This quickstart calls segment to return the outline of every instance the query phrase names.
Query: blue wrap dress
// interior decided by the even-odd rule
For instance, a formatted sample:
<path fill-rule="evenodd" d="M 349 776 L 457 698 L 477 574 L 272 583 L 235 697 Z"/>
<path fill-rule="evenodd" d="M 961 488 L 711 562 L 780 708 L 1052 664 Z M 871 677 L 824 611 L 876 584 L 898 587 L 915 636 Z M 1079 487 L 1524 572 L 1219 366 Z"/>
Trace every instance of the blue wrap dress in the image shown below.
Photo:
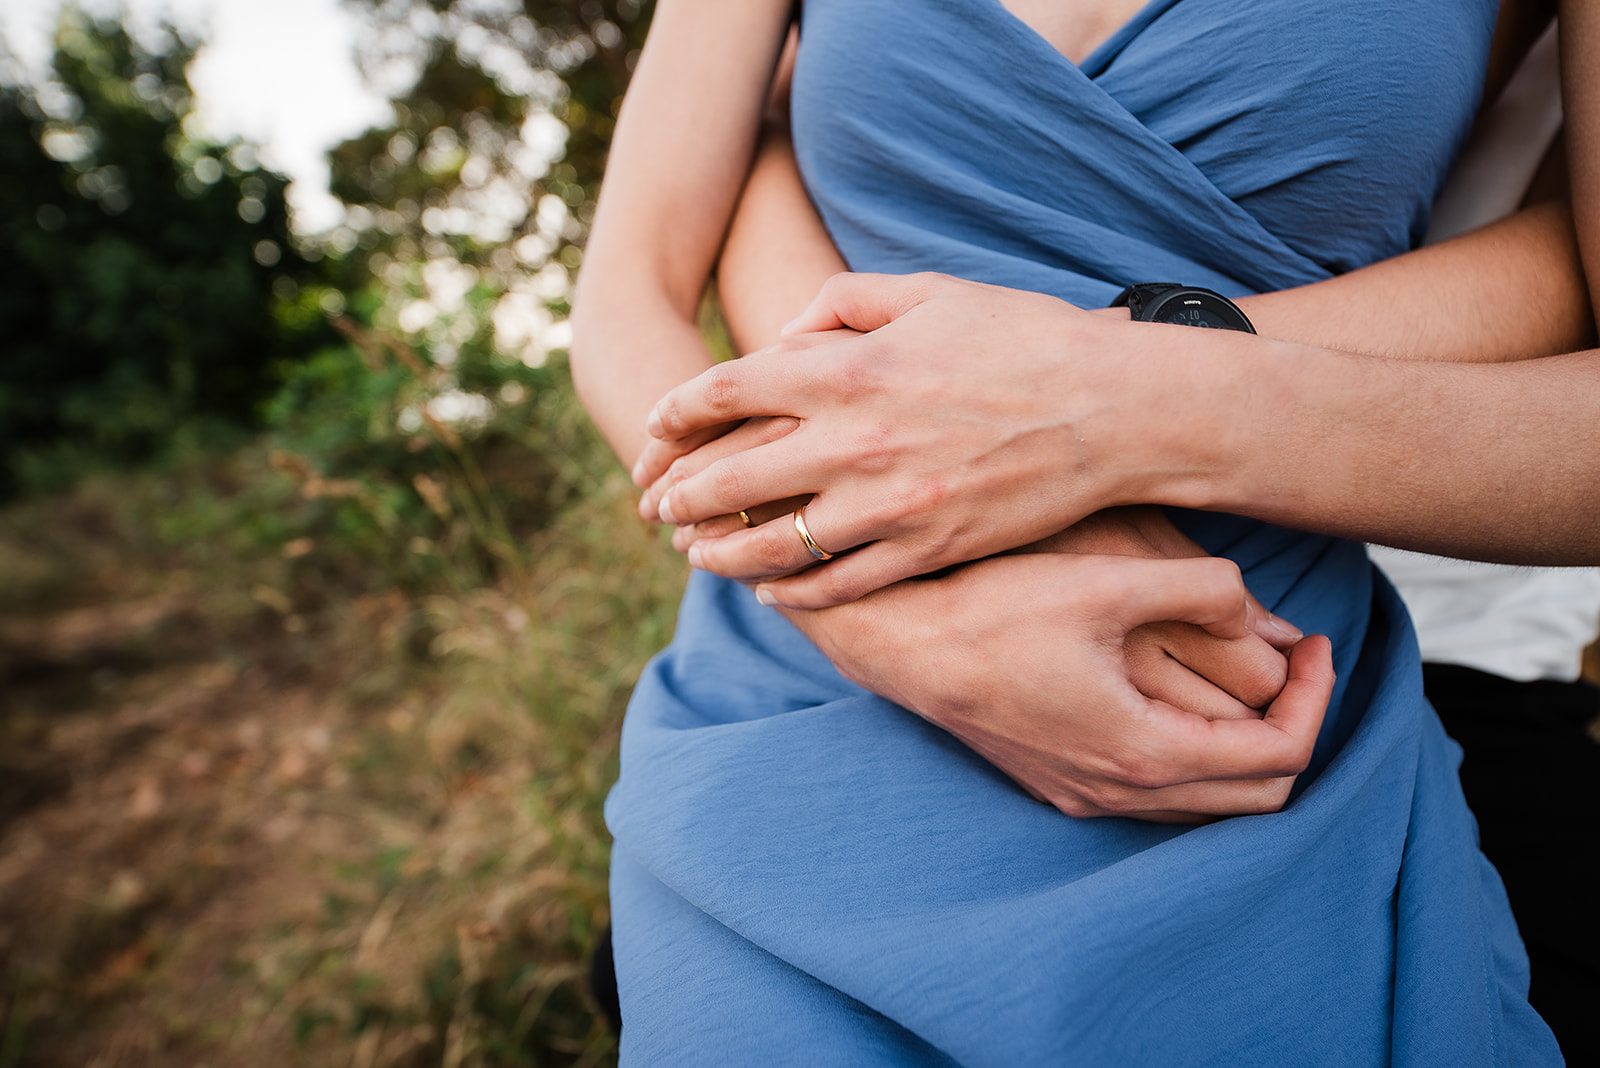
<path fill-rule="evenodd" d="M 1423 699 L 1416 643 L 1403 607 L 1356 544 L 1219 514 L 1173 513 L 1190 537 L 1239 564 L 1251 589 L 1277 614 L 1332 638 L 1338 682 L 1312 764 L 1284 811 L 1187 829 L 1120 819 L 1073 820 L 1039 804 L 946 733 L 843 679 L 812 644 L 740 585 L 697 572 L 688 585 L 675 639 L 640 679 L 623 732 L 620 779 L 606 805 L 614 846 L 612 895 L 626 1065 L 1540 1065 L 1561 1063 L 1552 1035 L 1526 1003 L 1527 964 L 1497 876 L 1482 856 L 1456 778 L 1458 752 Z M 1154 0 L 1083 63 L 1075 66 L 995 0 L 807 0 L 793 91 L 793 130 L 803 175 L 829 230 L 852 269 L 885 272 L 936 270 L 1101 307 L 1129 281 L 1180 281 L 1237 295 L 1303 284 L 1402 252 L 1420 240 L 1433 196 L 1472 121 L 1495 17 L 1494 0 Z"/>

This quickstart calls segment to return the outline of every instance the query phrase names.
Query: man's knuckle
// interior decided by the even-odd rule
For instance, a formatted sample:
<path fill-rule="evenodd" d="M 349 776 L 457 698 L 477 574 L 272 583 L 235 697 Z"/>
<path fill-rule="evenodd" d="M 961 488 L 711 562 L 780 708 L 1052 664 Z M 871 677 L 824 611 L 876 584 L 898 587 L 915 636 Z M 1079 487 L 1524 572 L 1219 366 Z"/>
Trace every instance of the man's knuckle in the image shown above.
<path fill-rule="evenodd" d="M 659 402 L 656 408 L 656 413 L 662 426 L 663 433 L 669 437 L 674 437 L 679 435 L 683 432 L 684 422 L 681 409 L 681 401 L 674 395 L 670 394 Z"/>
<path fill-rule="evenodd" d="M 724 364 L 707 372 L 703 385 L 703 399 L 708 409 L 717 414 L 724 414 L 736 409 L 742 392 L 733 372 L 728 369 L 731 365 Z"/>
<path fill-rule="evenodd" d="M 1265 786 L 1259 795 L 1261 802 L 1260 814 L 1268 814 L 1280 811 L 1287 802 L 1293 785 L 1291 780 L 1281 779 L 1272 781 Z"/>
<path fill-rule="evenodd" d="M 832 604 L 842 604 L 856 599 L 859 595 L 857 591 L 858 580 L 849 574 L 846 569 L 832 568 L 822 570 L 814 585 L 814 592 L 819 600 Z"/>
<path fill-rule="evenodd" d="M 1116 815 L 1134 811 L 1137 806 L 1134 793 L 1122 784 L 1105 782 L 1092 784 L 1084 788 L 1085 798 L 1103 814 Z"/>
<path fill-rule="evenodd" d="M 1159 761 L 1141 745 L 1133 744 L 1105 756 L 1103 776 L 1107 781 L 1142 790 L 1158 789 L 1172 784 L 1170 776 Z"/>
<path fill-rule="evenodd" d="M 737 466 L 731 463 L 716 463 L 706 471 L 709 480 L 710 488 L 719 500 L 727 501 L 742 500 L 745 486 L 745 478 Z"/>
<path fill-rule="evenodd" d="M 868 346 L 855 345 L 838 355 L 831 368 L 828 377 L 838 398 L 845 402 L 860 402 L 876 393 L 884 380 L 882 370 L 877 361 L 869 358 Z"/>
<path fill-rule="evenodd" d="M 1237 564 L 1231 560 L 1220 557 L 1211 557 L 1202 563 L 1208 580 L 1220 594 L 1230 594 L 1243 589 L 1242 574 Z"/>
<path fill-rule="evenodd" d="M 771 537 L 763 537 L 756 540 L 754 548 L 754 557 L 761 574 L 774 575 L 786 572 L 794 568 L 793 553 L 787 540 L 779 541 Z"/>
<path fill-rule="evenodd" d="M 872 475 L 881 474 L 894 468 L 896 459 L 896 451 L 893 446 L 894 430 L 887 422 L 877 421 L 855 430 L 851 435 L 847 454 L 850 467 L 858 473 Z"/>
<path fill-rule="evenodd" d="M 1287 764 L 1286 773 L 1292 775 L 1298 775 L 1306 771 L 1310 765 L 1314 753 L 1315 737 L 1308 737 L 1307 739 L 1297 744 L 1292 752 Z"/>
<path fill-rule="evenodd" d="M 1105 814 L 1086 798 L 1073 794 L 1066 794 L 1052 799 L 1052 803 L 1057 810 L 1071 817 L 1081 819 L 1093 818 Z"/>
<path fill-rule="evenodd" d="M 694 472 L 695 465 L 690 461 L 689 457 L 680 457 L 669 465 L 665 473 L 669 484 L 676 485 L 690 477 Z"/>
<path fill-rule="evenodd" d="M 908 517 L 924 520 L 943 514 L 949 505 L 952 493 L 949 481 L 938 477 L 927 477 L 913 481 L 901 494 L 901 505 L 903 513 Z"/>
<path fill-rule="evenodd" d="M 1267 762 L 1266 774 L 1284 777 L 1298 776 L 1309 767 L 1314 750 L 1315 737 L 1303 739 L 1289 739 Z"/>
<path fill-rule="evenodd" d="M 1153 790 L 1165 788 L 1175 784 L 1173 775 L 1169 771 L 1150 762 L 1143 762 L 1126 767 L 1124 774 L 1127 785 L 1140 790 Z"/>

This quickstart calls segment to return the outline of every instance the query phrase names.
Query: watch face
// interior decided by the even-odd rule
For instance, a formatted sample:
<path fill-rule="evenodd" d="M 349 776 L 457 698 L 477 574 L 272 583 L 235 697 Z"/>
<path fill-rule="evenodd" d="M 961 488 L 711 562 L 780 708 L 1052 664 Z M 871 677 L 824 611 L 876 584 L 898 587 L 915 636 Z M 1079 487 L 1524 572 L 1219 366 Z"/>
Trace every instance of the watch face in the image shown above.
<path fill-rule="evenodd" d="M 1161 302 L 1149 317 L 1149 321 L 1169 324 L 1253 332 L 1246 318 L 1229 304 L 1208 295 L 1190 292 L 1171 296 Z"/>

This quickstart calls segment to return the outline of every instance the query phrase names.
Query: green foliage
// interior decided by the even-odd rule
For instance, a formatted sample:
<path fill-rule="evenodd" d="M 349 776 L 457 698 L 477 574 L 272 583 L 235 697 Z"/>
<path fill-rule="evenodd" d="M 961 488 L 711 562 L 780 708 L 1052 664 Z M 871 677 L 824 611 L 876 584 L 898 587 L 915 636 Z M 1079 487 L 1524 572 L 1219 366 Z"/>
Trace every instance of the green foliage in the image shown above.
<path fill-rule="evenodd" d="M 114 999 L 91 1002 L 85 992 L 127 954 L 113 938 L 79 976 L 38 969 L 46 992 L 0 1015 L 0 1065 L 97 1036 L 157 1027 L 175 1062 L 494 1065 L 607 1063 L 612 1047 L 580 994 L 583 957 L 605 919 L 607 844 L 600 804 L 613 779 L 621 713 L 642 663 L 669 638 L 685 565 L 634 513 L 632 489 L 578 405 L 565 366 L 563 323 L 616 112 L 649 18 L 647 1 L 350 0 L 373 17 L 371 68 L 403 59 L 415 77 L 386 123 L 332 153 L 334 188 L 350 208 L 345 225 L 324 236 L 287 233 L 279 178 L 256 168 L 248 148 L 199 145 L 183 134 L 189 42 L 148 53 L 116 28 L 70 21 L 61 38 L 55 90 L 0 89 L 0 237 L 32 257 L 0 293 L 0 323 L 28 350 L 0 366 L 0 453 L 30 486 L 67 458 L 162 456 L 134 473 L 88 477 L 64 497 L 13 502 L 0 517 L 0 592 L 29 614 L 87 600 L 86 576 L 147 594 L 167 588 L 194 618 L 189 656 L 240 666 L 209 724 L 185 713 L 182 751 L 219 753 L 209 774 L 158 765 L 166 747 L 106 746 L 120 760 L 149 761 L 190 824 L 167 815 L 149 823 L 147 847 L 117 855 L 159 888 L 214 863 L 217 811 L 235 837 L 274 851 L 255 876 L 315 886 L 322 911 L 283 907 L 247 922 L 219 967 L 200 937 L 156 942 Z M 321 782 L 277 755 L 313 724 L 332 742 Z M 152 897 L 151 929 L 182 930 L 196 912 L 178 892 Z M 305 802 L 320 833 L 257 840 L 255 831 Z M 234 726 L 254 717 L 267 726 L 267 748 L 252 757 Z M 244 427 L 241 447 L 220 451 L 215 423 Z M 230 790 L 221 808 L 200 790 L 214 778 Z M 205 984 L 186 983 L 185 960 L 205 965 Z M 80 904 L 55 901 L 72 930 Z"/>
<path fill-rule="evenodd" d="M 362 58 L 373 72 L 414 69 L 416 79 L 395 101 L 394 122 L 353 139 L 333 150 L 334 192 L 352 207 L 347 233 L 335 236 L 335 247 L 358 245 L 371 253 L 358 265 L 388 296 L 374 320 L 386 329 L 416 330 L 402 320 L 396 290 L 409 263 L 460 263 L 475 269 L 486 288 L 517 300 L 535 292 L 544 301 L 563 297 L 567 284 L 563 271 L 578 267 L 617 111 L 647 29 L 651 4 L 637 0 L 576 3 L 526 0 L 520 5 L 444 0 L 359 0 L 377 27 Z M 500 347 L 539 360 L 539 341 L 511 332 Z"/>
<path fill-rule="evenodd" d="M 597 192 L 621 100 L 648 31 L 653 0 L 521 0 L 521 4 L 485 4 L 469 0 L 360 0 L 384 31 L 373 36 L 388 49 L 366 57 L 374 68 L 397 58 L 415 63 L 423 72 L 414 90 L 403 99 L 398 126 L 423 139 L 440 125 L 465 133 L 463 119 L 474 116 L 506 127 L 525 118 L 525 114 L 490 98 L 503 97 L 549 111 L 565 128 L 565 146 L 558 165 L 538 178 L 544 190 L 560 196 L 584 222 Z M 480 75 L 461 79 L 464 65 Z M 482 85 L 481 75 L 489 75 L 492 85 Z M 346 197 L 354 203 L 366 198 Z"/>
<path fill-rule="evenodd" d="M 275 464 L 298 481 L 302 503 L 284 513 L 293 525 L 279 539 L 314 538 L 322 559 L 344 558 L 352 576 L 371 573 L 374 560 L 389 561 L 378 574 L 419 589 L 437 586 L 462 590 L 491 581 L 497 573 L 520 574 L 527 564 L 526 545 L 583 495 L 593 491 L 610 460 L 576 403 L 563 361 L 535 368 L 495 359 L 482 349 L 470 349 L 448 371 L 428 363 L 402 340 L 342 320 L 358 344 L 326 349 L 295 368 L 269 408 Z"/>
<path fill-rule="evenodd" d="M 0 490 L 48 478 L 64 455 L 125 459 L 145 458 L 170 441 L 175 429 L 213 424 L 252 427 L 280 368 L 329 338 L 325 322 L 273 316 L 274 292 L 294 293 L 318 280 L 318 269 L 298 254 L 289 238 L 282 177 L 258 167 L 248 147 L 202 145 L 183 134 L 191 96 L 184 71 L 194 46 L 174 35 L 165 51 L 149 52 L 117 24 L 87 21 L 71 12 L 64 19 L 53 64 L 54 82 L 44 87 L 0 85 L 0 244 L 10 251 L 6 285 L 0 288 L 0 329 L 7 341 L 0 379 Z"/>

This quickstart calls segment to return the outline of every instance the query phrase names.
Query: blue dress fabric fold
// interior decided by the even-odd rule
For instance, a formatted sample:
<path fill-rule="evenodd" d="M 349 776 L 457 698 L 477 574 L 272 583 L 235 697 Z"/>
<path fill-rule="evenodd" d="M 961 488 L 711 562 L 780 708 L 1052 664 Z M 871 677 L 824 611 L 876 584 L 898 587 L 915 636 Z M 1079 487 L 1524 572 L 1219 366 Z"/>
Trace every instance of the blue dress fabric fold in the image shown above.
<path fill-rule="evenodd" d="M 1483 858 L 1456 777 L 1458 754 L 1423 697 L 1416 643 L 1403 607 L 1357 545 L 1218 514 L 1174 513 L 1181 527 L 1210 551 L 1237 561 L 1253 591 L 1278 614 L 1332 639 L 1339 681 L 1311 766 L 1283 811 L 1186 829 L 1122 819 L 1074 820 L 1038 803 L 946 733 L 843 679 L 812 644 L 739 585 L 697 572 L 688 585 L 674 640 L 640 678 L 623 731 L 620 778 L 607 804 L 625 1065 L 1559 1065 L 1555 1039 L 1526 1003 L 1527 963 L 1497 875 Z M 807 0 L 793 91 L 793 130 L 804 177 L 831 233 L 853 270 L 939 271 L 1101 306 L 1129 281 L 1183 281 L 1238 295 L 1302 284 L 1402 252 L 1421 238 L 1431 200 L 1472 120 L 1495 16 L 1493 0 L 1374 4 L 1367 0 L 1155 0 L 1078 66 L 993 0 Z"/>

